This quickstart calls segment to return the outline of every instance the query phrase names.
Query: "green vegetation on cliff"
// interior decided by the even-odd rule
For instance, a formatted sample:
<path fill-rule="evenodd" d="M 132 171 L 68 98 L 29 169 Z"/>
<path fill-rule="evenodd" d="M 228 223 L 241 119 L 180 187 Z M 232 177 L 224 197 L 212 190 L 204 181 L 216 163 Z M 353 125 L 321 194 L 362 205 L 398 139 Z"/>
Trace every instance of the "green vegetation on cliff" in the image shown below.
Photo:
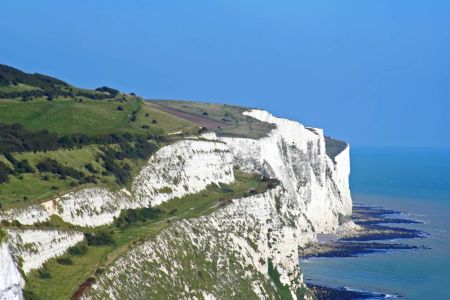
<path fill-rule="evenodd" d="M 70 258 L 71 264 L 63 264 L 56 258 L 48 260 L 41 269 L 32 271 L 26 278 L 26 294 L 28 299 L 68 299 L 87 278 L 94 278 L 118 258 L 126 252 L 147 240 L 153 238 L 164 229 L 180 220 L 194 218 L 208 214 L 220 207 L 228 204 L 233 199 L 248 196 L 249 192 L 256 193 L 265 192 L 277 183 L 270 181 L 261 181 L 260 177 L 256 175 L 246 174 L 236 170 L 235 175 L 236 181 L 229 185 L 209 185 L 205 191 L 198 194 L 193 194 L 170 200 L 154 208 L 148 209 L 150 213 L 143 213 L 144 209 L 131 210 L 123 211 L 121 216 L 110 226 L 103 226 L 97 229 L 68 226 L 83 231 L 89 236 L 88 243 L 82 242 L 74 248 L 70 248 L 67 253 L 60 257 Z M 53 223 L 43 224 L 44 228 L 56 228 L 63 229 L 69 225 L 54 219 Z M 111 241 L 106 243 L 89 242 L 96 235 L 104 236 L 103 240 Z M 139 218 L 131 220 L 131 216 L 141 214 Z"/>

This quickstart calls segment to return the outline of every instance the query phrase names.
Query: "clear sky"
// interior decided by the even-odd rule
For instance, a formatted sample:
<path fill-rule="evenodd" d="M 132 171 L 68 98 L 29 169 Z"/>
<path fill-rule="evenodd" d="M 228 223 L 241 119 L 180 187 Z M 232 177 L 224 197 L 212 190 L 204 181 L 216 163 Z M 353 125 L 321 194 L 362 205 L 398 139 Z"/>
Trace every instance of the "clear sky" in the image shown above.
<path fill-rule="evenodd" d="M 243 105 L 268 109 L 276 115 L 297 120 L 307 125 L 324 128 L 327 134 L 344 139 L 356 146 L 405 146 L 450 147 L 450 23 L 450 5 L 448 0 L 414 0 L 248 1 L 244 0 L 104 1 L 32 1 L 2 0 L 0 8 L 0 62 L 31 72 L 39 72 L 57 77 L 79 86 L 92 88 L 105 85 L 136 93 L 147 98 L 187 99 Z"/>

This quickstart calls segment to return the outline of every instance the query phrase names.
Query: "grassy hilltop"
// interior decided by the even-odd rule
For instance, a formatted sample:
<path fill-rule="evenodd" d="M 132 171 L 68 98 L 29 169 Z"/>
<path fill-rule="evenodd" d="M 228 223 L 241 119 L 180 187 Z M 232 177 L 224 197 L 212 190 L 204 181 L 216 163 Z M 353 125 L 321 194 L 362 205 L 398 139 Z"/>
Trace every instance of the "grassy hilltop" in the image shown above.
<path fill-rule="evenodd" d="M 143 104 L 143 100 L 133 94 L 126 94 L 107 87 L 90 90 L 74 87 L 60 80 L 38 74 L 27 74 L 8 66 L 0 65 L 0 206 L 4 208 L 25 205 L 45 200 L 74 189 L 96 185 L 107 186 L 113 189 L 129 184 L 133 175 L 137 173 L 146 159 L 164 143 L 170 142 L 167 136 L 173 132 L 181 131 L 185 134 L 196 134 L 199 127 L 192 122 L 177 117 Z"/>

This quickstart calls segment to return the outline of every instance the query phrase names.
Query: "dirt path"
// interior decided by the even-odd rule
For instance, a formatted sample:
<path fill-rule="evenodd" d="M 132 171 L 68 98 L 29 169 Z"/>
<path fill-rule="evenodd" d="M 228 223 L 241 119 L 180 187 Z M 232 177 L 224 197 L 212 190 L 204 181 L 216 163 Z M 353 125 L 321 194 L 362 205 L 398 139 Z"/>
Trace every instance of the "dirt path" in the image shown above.
<path fill-rule="evenodd" d="M 146 102 L 144 103 L 151 106 L 154 108 L 178 117 L 195 123 L 206 128 L 210 129 L 225 128 L 230 127 L 230 125 L 226 123 L 209 118 L 210 117 L 200 116 L 180 110 L 172 108 L 168 106 L 161 104 L 153 102 Z"/>

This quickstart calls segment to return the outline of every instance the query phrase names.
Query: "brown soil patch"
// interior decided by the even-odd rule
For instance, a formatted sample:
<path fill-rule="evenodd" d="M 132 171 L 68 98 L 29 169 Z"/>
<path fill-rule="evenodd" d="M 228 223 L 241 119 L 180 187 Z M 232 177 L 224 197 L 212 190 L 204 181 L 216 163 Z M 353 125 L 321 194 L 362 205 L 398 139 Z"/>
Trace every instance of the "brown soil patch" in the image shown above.
<path fill-rule="evenodd" d="M 146 102 L 147 105 L 151 105 L 154 108 L 170 114 L 175 116 L 195 123 L 203 127 L 210 129 L 225 128 L 230 127 L 230 124 L 215 120 L 211 118 L 205 116 L 201 116 L 190 113 L 180 110 L 172 108 L 162 104 L 151 102 L 152 103 Z"/>
<path fill-rule="evenodd" d="M 86 289 L 90 287 L 95 283 L 95 279 L 93 278 L 88 278 L 87 280 L 80 285 L 76 292 L 72 295 L 71 300 L 76 300 L 80 299 L 83 294 L 83 293 Z"/>

